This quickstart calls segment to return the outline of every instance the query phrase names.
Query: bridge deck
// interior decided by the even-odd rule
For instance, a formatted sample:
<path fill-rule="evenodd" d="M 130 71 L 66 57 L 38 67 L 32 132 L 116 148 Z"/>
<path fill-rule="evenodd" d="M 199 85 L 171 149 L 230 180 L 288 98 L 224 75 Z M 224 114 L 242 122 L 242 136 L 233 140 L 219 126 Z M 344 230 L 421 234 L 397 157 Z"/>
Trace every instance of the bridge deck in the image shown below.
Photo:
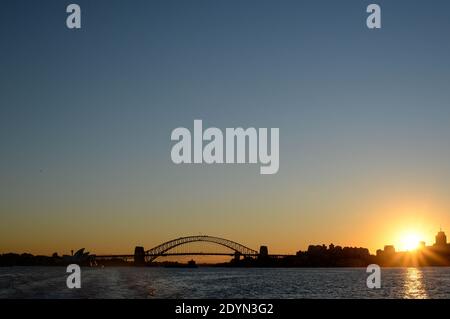
<path fill-rule="evenodd" d="M 147 257 L 151 257 L 180 256 L 234 256 L 234 253 L 205 253 L 199 252 L 197 253 L 165 253 L 156 255 L 148 254 L 144 255 Z M 134 255 L 95 255 L 95 257 L 100 259 L 115 258 L 134 258 Z M 284 257 L 293 256 L 294 255 L 278 254 L 274 254 L 272 255 L 268 255 L 268 257 L 275 258 L 280 258 Z M 245 255 L 247 256 L 256 257 L 259 255 L 257 254 L 253 254 L 249 255 Z"/>

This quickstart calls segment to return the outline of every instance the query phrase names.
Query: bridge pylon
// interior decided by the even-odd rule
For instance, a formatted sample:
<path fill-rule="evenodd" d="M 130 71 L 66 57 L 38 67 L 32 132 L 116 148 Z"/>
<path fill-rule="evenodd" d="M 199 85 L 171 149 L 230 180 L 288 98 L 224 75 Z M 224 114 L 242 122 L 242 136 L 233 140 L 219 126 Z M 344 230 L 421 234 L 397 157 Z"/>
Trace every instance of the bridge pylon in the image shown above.
<path fill-rule="evenodd" d="M 134 265 L 137 266 L 141 266 L 145 265 L 145 252 L 144 247 L 140 246 L 136 246 L 135 248 L 134 257 Z"/>

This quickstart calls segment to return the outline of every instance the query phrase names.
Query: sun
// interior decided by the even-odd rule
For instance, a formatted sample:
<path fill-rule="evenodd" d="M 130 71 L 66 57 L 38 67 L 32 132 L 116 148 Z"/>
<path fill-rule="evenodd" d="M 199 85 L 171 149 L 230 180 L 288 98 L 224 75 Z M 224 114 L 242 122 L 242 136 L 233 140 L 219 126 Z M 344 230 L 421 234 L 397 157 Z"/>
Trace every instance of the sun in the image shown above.
<path fill-rule="evenodd" d="M 411 251 L 417 249 L 421 240 L 421 238 L 419 234 L 415 233 L 407 233 L 401 237 L 401 246 L 402 250 L 407 251 Z"/>

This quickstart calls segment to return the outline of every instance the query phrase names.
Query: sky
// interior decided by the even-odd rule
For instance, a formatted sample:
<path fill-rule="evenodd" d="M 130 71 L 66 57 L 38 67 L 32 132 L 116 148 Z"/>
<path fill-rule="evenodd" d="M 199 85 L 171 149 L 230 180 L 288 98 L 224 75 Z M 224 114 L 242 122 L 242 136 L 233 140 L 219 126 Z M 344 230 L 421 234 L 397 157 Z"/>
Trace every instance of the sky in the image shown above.
<path fill-rule="evenodd" d="M 0 8 L 0 252 L 63 253 L 82 247 L 94 253 L 132 253 L 136 244 L 149 248 L 176 237 L 201 234 L 228 238 L 255 249 L 268 244 L 270 253 L 293 253 L 314 244 L 369 247 L 371 253 L 389 243 L 398 246 L 404 233 L 416 232 L 430 245 L 440 227 L 450 233 L 450 40 L 449 1 L 366 1 L 360 0 L 328 1 L 220 0 L 158 1 L 39 1 L 5 0 Z M 204 127 L 280 128 L 280 170 L 275 175 L 259 175 L 259 165 L 174 165 L 170 157 L 172 130 L 178 127 L 193 129 L 193 120 L 202 118 Z M 82 29 L 70 31 L 66 26 L 66 6 L 73 2 L 81 5 Z M 382 6 L 382 29 L 368 30 L 366 6 L 372 2 Z"/>

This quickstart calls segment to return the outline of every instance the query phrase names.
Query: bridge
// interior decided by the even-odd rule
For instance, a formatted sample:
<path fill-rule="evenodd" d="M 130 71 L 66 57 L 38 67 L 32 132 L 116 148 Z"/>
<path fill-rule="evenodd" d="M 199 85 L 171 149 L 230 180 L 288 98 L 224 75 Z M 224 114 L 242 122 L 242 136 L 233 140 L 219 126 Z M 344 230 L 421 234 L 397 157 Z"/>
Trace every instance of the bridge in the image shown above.
<path fill-rule="evenodd" d="M 261 247 L 259 252 L 246 246 L 231 240 L 212 236 L 199 235 L 195 236 L 180 237 L 163 243 L 150 249 L 145 251 L 143 247 L 136 247 L 134 255 L 97 255 L 96 259 L 114 258 L 133 259 L 136 264 L 141 264 L 153 262 L 155 260 L 159 257 L 174 256 L 234 256 L 237 260 L 241 257 L 254 258 L 260 256 L 283 257 L 288 255 L 269 255 L 266 245 Z M 195 251 L 193 252 L 185 249 L 190 243 L 205 242 L 215 244 L 215 246 L 228 248 L 227 252 L 217 251 L 208 252 L 200 251 Z"/>

